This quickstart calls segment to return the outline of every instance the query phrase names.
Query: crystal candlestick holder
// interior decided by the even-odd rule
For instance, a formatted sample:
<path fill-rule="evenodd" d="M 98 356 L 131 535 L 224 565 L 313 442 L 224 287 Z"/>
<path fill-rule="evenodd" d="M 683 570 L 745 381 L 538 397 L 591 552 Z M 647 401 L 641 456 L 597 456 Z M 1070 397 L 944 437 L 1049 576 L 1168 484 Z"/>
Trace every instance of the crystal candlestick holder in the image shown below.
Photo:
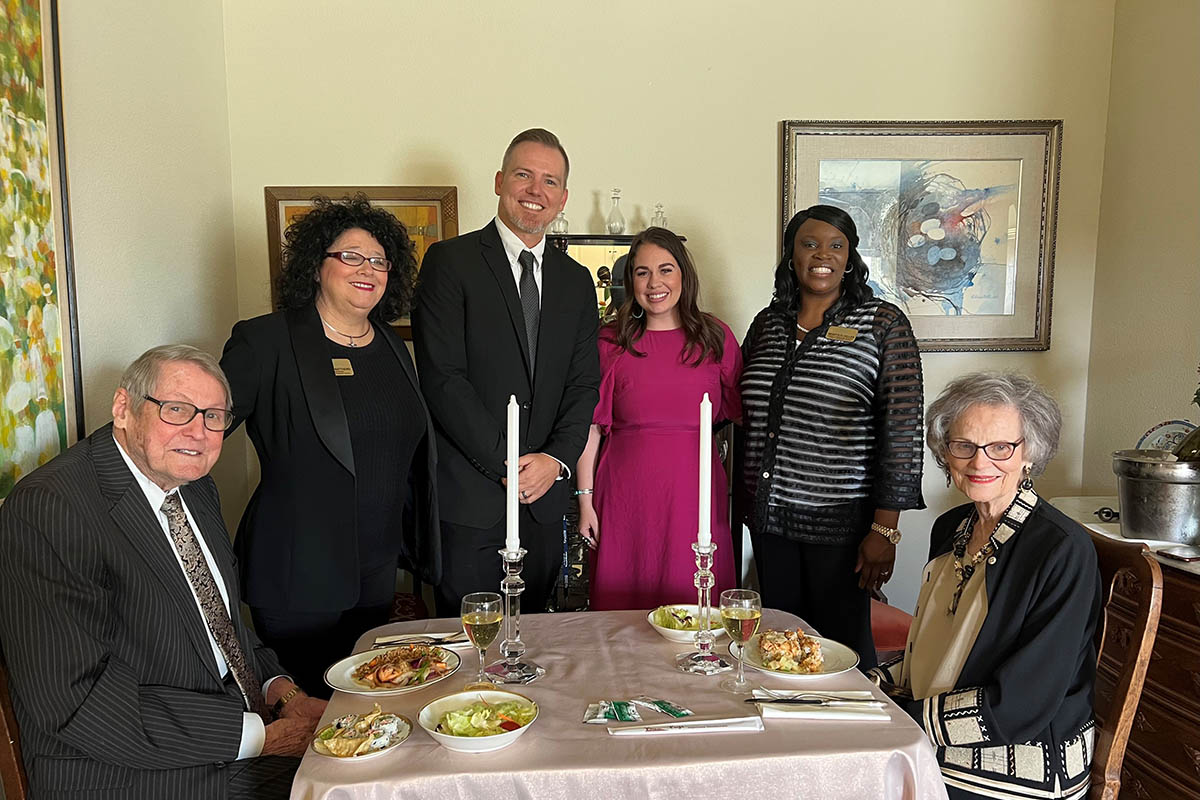
<path fill-rule="evenodd" d="M 698 591 L 698 628 L 695 638 L 697 650 L 677 655 L 675 663 L 679 670 L 688 673 L 711 675 L 731 670 L 733 665 L 712 651 L 715 638 L 710 625 L 711 609 L 711 591 L 715 581 L 712 571 L 713 554 L 717 548 L 714 543 L 703 546 L 694 542 L 691 546 L 695 554 L 696 571 L 694 581 Z"/>
<path fill-rule="evenodd" d="M 503 549 L 499 551 L 505 576 L 501 583 L 501 589 L 505 599 L 505 637 L 501 644 L 501 659 L 488 666 L 485 671 L 491 681 L 498 684 L 515 683 L 523 684 L 529 683 L 545 675 L 545 669 L 532 661 L 523 659 L 526 649 L 521 639 L 520 624 L 520 596 L 526 586 L 520 574 L 523 568 L 523 559 L 527 552 L 523 547 L 513 551 Z"/>

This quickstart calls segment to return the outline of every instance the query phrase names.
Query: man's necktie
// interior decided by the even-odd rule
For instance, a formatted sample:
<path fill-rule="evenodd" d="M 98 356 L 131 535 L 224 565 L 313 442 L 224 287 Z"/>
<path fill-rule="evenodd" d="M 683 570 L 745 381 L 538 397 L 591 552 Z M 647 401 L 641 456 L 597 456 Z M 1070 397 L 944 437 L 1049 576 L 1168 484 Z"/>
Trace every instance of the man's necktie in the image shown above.
<path fill-rule="evenodd" d="M 260 715 L 266 723 L 271 721 L 258 679 L 248 665 L 214 578 L 183 508 L 177 491 L 166 496 L 161 509 L 168 519 L 169 532 L 185 570 L 187 577 L 198 600 L 206 622 L 244 698 L 247 709 Z"/>
<path fill-rule="evenodd" d="M 522 267 L 519 288 L 528 344 L 530 369 L 532 373 L 536 361 L 537 341 L 540 318 L 540 299 L 534 275 L 535 258 L 531 251 L 523 250 L 517 258 Z"/>

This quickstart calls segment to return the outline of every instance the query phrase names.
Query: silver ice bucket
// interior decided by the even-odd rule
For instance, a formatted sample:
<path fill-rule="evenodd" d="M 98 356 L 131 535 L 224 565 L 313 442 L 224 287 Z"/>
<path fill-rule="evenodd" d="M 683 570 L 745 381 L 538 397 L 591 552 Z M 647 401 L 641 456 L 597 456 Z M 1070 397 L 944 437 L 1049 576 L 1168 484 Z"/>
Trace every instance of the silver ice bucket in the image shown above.
<path fill-rule="evenodd" d="M 1113 471 L 1117 476 L 1121 532 L 1125 538 L 1161 540 L 1187 544 L 1200 544 L 1200 462 L 1176 461 L 1173 452 L 1161 450 L 1120 450 L 1113 453 Z"/>

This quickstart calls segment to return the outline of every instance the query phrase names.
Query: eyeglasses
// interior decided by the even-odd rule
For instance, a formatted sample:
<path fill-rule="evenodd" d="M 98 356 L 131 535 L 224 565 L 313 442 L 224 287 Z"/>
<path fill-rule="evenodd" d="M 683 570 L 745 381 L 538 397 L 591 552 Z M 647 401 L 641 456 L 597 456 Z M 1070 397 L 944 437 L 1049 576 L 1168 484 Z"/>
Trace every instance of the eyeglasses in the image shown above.
<path fill-rule="evenodd" d="M 181 401 L 162 401 L 146 394 L 143 398 L 159 406 L 159 417 L 166 423 L 177 426 L 187 425 L 198 414 L 202 414 L 203 424 L 206 429 L 216 432 L 223 432 L 229 429 L 233 421 L 233 415 L 230 410 L 222 408 L 211 408 L 201 409 L 193 404 Z"/>
<path fill-rule="evenodd" d="M 336 252 L 326 252 L 325 256 L 337 259 L 348 266 L 356 267 L 362 265 L 364 261 L 368 262 L 373 270 L 386 272 L 392 268 L 392 262 L 386 258 L 380 257 L 367 257 L 355 251 L 338 251 Z"/>
<path fill-rule="evenodd" d="M 952 440 L 948 442 L 947 449 L 950 455 L 956 458 L 966 460 L 972 459 L 978 450 L 982 449 L 987 457 L 994 461 L 1008 461 L 1013 455 L 1017 447 L 1023 443 L 1024 439 L 1013 442 L 1007 442 L 1001 441 L 993 442 L 982 445 L 963 440 Z"/>

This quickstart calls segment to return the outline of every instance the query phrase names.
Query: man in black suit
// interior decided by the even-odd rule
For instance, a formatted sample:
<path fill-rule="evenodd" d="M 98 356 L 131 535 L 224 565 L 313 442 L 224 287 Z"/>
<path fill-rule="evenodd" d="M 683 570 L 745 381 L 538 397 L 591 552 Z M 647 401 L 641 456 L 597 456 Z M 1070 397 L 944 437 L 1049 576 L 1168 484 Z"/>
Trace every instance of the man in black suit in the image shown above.
<path fill-rule="evenodd" d="M 286 797 L 296 768 L 326 704 L 305 696 L 285 677 L 276 657 L 241 620 L 236 566 L 210 470 L 219 455 L 231 415 L 228 385 L 215 358 L 183 345 L 153 348 L 127 368 L 113 399 L 113 421 L 20 481 L 0 509 L 0 643 L 8 664 L 24 759 L 33 797 L 164 798 Z"/>
<path fill-rule="evenodd" d="M 582 451 L 598 396 L 597 305 L 591 274 L 564 253 L 546 245 L 545 229 L 566 204 L 569 161 L 556 135 L 542 129 L 530 129 L 512 139 L 494 180 L 499 199 L 497 217 L 482 229 L 432 246 L 423 258 L 413 316 L 415 353 L 425 395 L 438 436 L 443 576 L 437 592 L 438 614 L 456 616 L 464 593 L 496 589 L 500 580 L 499 550 L 505 542 L 505 502 L 506 407 L 511 394 L 521 404 L 519 480 L 521 545 L 528 550 L 522 576 L 527 584 L 522 603 L 527 611 L 544 610 L 562 557 L 562 521 L 567 502 L 570 470 Z"/>

